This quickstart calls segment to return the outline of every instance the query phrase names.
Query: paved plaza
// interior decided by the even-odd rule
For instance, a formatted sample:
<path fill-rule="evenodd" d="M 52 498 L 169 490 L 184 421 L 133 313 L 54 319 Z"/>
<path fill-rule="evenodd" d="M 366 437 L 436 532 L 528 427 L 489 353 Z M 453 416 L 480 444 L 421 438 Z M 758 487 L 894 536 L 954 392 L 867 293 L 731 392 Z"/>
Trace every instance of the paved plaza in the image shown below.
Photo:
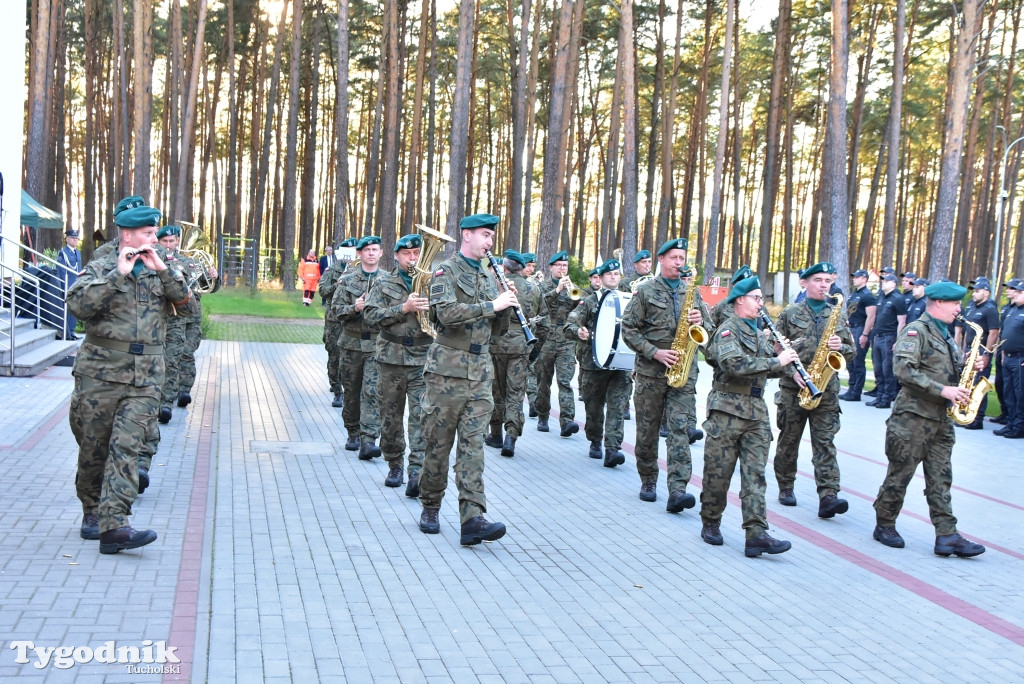
<path fill-rule="evenodd" d="M 668 514 L 663 471 L 656 503 L 642 503 L 632 450 L 635 422 L 626 421 L 626 464 L 612 470 L 589 458 L 583 432 L 565 440 L 528 420 L 512 460 L 487 448 L 488 517 L 509 526 L 503 540 L 461 548 L 454 477 L 442 507 L 440 536 L 418 532 L 419 503 L 382 484 L 388 468 L 380 459 L 365 463 L 345 449 L 339 409 L 331 408 L 322 346 L 207 341 L 198 353 L 199 377 L 189 409 L 175 409 L 152 467 L 152 485 L 134 505 L 133 527 L 158 531 L 159 540 L 141 549 L 100 556 L 97 542 L 79 539 L 81 509 L 74 489 L 77 449 L 66 418 L 73 381 L 68 367 L 55 367 L 34 378 L 0 378 L 0 628 L 0 680 L 103 682 L 190 681 L 231 682 L 619 682 L 782 681 L 877 682 L 1024 681 L 1024 533 L 1021 465 L 1024 443 L 992 436 L 989 422 L 983 432 L 956 431 L 953 503 L 962 534 L 989 547 L 977 559 L 937 558 L 919 470 L 898 525 L 908 547 L 896 551 L 872 540 L 874 497 L 885 473 L 884 411 L 844 403 L 843 427 L 837 439 L 848 514 L 819 520 L 807 435 L 802 446 L 796 508 L 780 507 L 773 473 L 768 475 L 769 520 L 773 536 L 793 541 L 790 553 L 745 559 L 736 474 L 722 527 L 726 545 L 713 547 L 701 542 L 698 509 Z M 151 654 L 171 653 L 167 663 L 98 663 L 106 643 Z M 704 454 L 700 442 L 694 446 L 691 492 L 699 495 Z M 702 362 L 697 404 L 702 417 L 712 372 Z"/>

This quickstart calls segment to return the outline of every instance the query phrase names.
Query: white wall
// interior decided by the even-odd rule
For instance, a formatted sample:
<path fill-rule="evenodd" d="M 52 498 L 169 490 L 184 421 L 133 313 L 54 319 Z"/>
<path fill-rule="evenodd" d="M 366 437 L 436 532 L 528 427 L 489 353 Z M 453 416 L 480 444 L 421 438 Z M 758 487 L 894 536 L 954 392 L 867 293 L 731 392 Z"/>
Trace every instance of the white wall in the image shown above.
<path fill-rule="evenodd" d="M 20 233 L 20 217 L 22 168 L 27 90 L 26 84 L 27 0 L 3 0 L 0 9 L 0 72 L 0 171 L 4 180 L 2 227 L 3 241 L 18 241 Z M 15 266 L 17 257 L 15 250 L 5 247 L 0 257 L 7 266 Z"/>

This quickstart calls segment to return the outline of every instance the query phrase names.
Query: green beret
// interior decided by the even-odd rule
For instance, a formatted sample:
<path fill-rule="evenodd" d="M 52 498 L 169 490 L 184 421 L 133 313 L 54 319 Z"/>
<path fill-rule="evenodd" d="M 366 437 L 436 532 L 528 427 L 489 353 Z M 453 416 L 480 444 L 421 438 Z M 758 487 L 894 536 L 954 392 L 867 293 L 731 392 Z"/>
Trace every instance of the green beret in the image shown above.
<path fill-rule="evenodd" d="M 365 236 L 359 240 L 356 246 L 357 251 L 360 251 L 366 247 L 373 244 L 380 245 L 382 240 L 379 237 L 370 235 L 372 236 Z"/>
<path fill-rule="evenodd" d="M 749 265 L 742 265 L 733 275 L 730 280 L 730 284 L 733 285 L 744 279 L 751 277 L 753 273 Z"/>
<path fill-rule="evenodd" d="M 121 212 L 137 207 L 144 206 L 146 203 L 144 199 L 140 196 L 133 196 L 124 197 L 115 207 L 113 214 L 116 218 Z"/>
<path fill-rule="evenodd" d="M 680 272 L 680 278 L 688 278 L 693 276 L 693 270 L 690 265 L 685 265 Z"/>
<path fill-rule="evenodd" d="M 637 252 L 634 259 L 634 264 L 643 259 L 647 259 L 652 258 L 651 252 L 645 249 Z"/>
<path fill-rule="evenodd" d="M 757 276 L 750 276 L 735 283 L 730 291 L 727 302 L 732 303 L 739 297 L 748 294 L 754 290 L 760 289 L 761 285 Z"/>
<path fill-rule="evenodd" d="M 517 251 L 510 249 L 506 249 L 504 253 L 504 259 L 514 261 L 518 263 L 523 266 L 525 266 L 527 262 L 526 261 L 525 256 Z"/>
<path fill-rule="evenodd" d="M 145 206 L 137 206 L 135 207 L 121 211 L 115 218 L 115 223 L 119 228 L 132 229 L 146 227 L 155 227 L 159 225 L 161 217 L 161 212 L 156 208 Z"/>
<path fill-rule="evenodd" d="M 660 248 L 657 253 L 658 256 L 662 256 L 670 250 L 675 249 L 688 250 L 688 242 L 686 238 L 677 238 L 665 242 Z"/>
<path fill-rule="evenodd" d="M 941 301 L 960 301 L 966 296 L 968 289 L 954 282 L 940 281 L 927 286 L 924 291 L 924 295 L 929 299 Z"/>
<path fill-rule="evenodd" d="M 569 256 L 568 252 L 563 250 L 553 255 L 549 260 L 548 264 L 551 265 L 559 261 L 569 261 Z"/>
<path fill-rule="evenodd" d="M 607 260 L 595 269 L 598 275 L 603 275 L 612 271 L 621 270 L 621 263 L 615 258 Z"/>
<path fill-rule="evenodd" d="M 410 234 L 403 237 L 396 241 L 394 251 L 396 252 L 401 249 L 413 249 L 422 247 L 422 237 L 417 234 Z"/>
<path fill-rule="evenodd" d="M 358 242 L 357 238 L 351 237 L 353 238 L 348 238 L 342 241 L 339 245 L 339 247 L 346 248 L 354 248 L 357 246 Z"/>
<path fill-rule="evenodd" d="M 811 266 L 799 273 L 799 278 L 804 279 L 808 278 L 813 275 L 820 273 L 834 275 L 836 272 L 834 265 L 829 262 L 825 261 Z"/>
<path fill-rule="evenodd" d="M 523 259 L 524 257 L 525 264 L 534 263 L 537 261 L 537 255 L 533 253 L 525 252 L 527 253 L 522 253 Z"/>
<path fill-rule="evenodd" d="M 166 225 L 161 228 L 157 233 L 157 238 L 160 239 L 164 237 L 171 236 L 180 236 L 181 232 L 180 227 L 176 226 Z"/>
<path fill-rule="evenodd" d="M 598 268 L 593 268 L 588 274 L 588 278 L 598 275 Z"/>
<path fill-rule="evenodd" d="M 460 223 L 460 229 L 467 229 L 488 228 L 493 229 L 500 221 L 499 217 L 489 214 L 475 214 L 463 218 Z"/>

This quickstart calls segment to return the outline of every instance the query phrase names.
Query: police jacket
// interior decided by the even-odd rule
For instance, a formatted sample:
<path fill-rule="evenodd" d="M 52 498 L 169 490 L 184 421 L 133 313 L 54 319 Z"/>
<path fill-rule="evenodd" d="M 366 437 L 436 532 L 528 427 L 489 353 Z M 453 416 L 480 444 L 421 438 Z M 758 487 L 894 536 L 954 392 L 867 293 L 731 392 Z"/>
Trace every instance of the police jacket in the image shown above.
<path fill-rule="evenodd" d="M 942 387 L 958 385 L 962 369 L 962 353 L 953 340 L 951 330 L 945 335 L 927 311 L 916 321 L 904 327 L 897 338 L 894 348 L 893 366 L 895 375 L 902 385 L 893 407 L 893 417 L 907 412 L 936 421 L 948 421 L 946 411 L 951 403 L 941 395 Z"/>
<path fill-rule="evenodd" d="M 515 286 L 520 308 L 530 327 L 531 331 L 538 340 L 544 339 L 548 333 L 547 307 L 540 290 L 537 286 L 530 283 L 518 273 L 514 274 L 506 273 L 506 279 Z M 507 354 L 525 354 L 529 351 L 527 347 L 525 334 L 517 316 L 512 314 L 508 316 L 508 329 L 503 335 L 495 336 L 491 341 L 491 351 Z"/>
<path fill-rule="evenodd" d="M 498 288 L 493 276 L 487 273 L 480 263 L 472 263 L 458 253 L 452 258 L 442 262 L 434 274 L 429 293 L 431 318 L 438 330 L 438 335 L 428 350 L 424 371 L 450 377 L 489 382 L 493 381 L 493 369 L 489 346 L 492 338 L 507 333 L 509 308 L 499 313 L 494 310 L 493 300 L 498 296 Z"/>
<path fill-rule="evenodd" d="M 370 328 L 378 330 L 375 342 L 374 357 L 378 362 L 404 366 L 423 366 L 428 348 L 434 339 L 422 331 L 416 312 L 403 313 L 402 307 L 411 294 L 411 288 L 406 283 L 397 266 L 393 271 L 377 279 L 365 301 L 365 307 L 362 313 L 366 323 Z"/>
<path fill-rule="evenodd" d="M 67 305 L 74 316 L 86 323 L 87 335 L 75 358 L 73 374 L 135 386 L 161 386 L 164 381 L 164 344 L 167 326 L 166 321 L 173 304 L 184 305 L 188 298 L 188 290 L 180 273 L 170 267 L 157 273 L 144 267 L 125 276 L 117 270 L 117 249 L 111 249 L 101 258 L 92 260 L 68 292 Z"/>
<path fill-rule="evenodd" d="M 792 305 L 783 310 L 776 323 L 776 327 L 781 335 L 790 340 L 792 348 L 798 352 L 801 362 L 808 370 L 815 355 L 829 319 L 835 309 L 834 305 L 827 300 L 820 314 L 815 314 L 807 299 L 800 303 Z M 839 352 L 848 363 L 854 358 L 856 353 L 851 333 L 844 312 L 839 318 L 835 332 L 842 340 L 842 346 Z M 789 373 L 781 377 L 779 384 L 781 389 L 799 391 L 800 387 Z M 840 390 L 839 375 L 835 372 L 826 387 L 818 388 L 836 395 Z"/>
<path fill-rule="evenodd" d="M 682 309 L 688 287 L 682 281 L 675 291 L 664 278 L 659 276 L 642 285 L 633 296 L 625 311 L 621 324 L 621 334 L 627 345 L 636 352 L 635 373 L 651 377 L 665 376 L 665 365 L 653 358 L 657 350 L 671 348 L 681 316 L 685 322 L 686 314 Z M 714 329 L 707 306 L 703 303 L 698 289 L 694 298 L 694 307 L 702 311 L 702 325 L 711 335 Z"/>
<path fill-rule="evenodd" d="M 339 342 L 341 349 L 373 352 L 376 329 L 368 324 L 363 313 L 355 310 L 355 303 L 358 298 L 367 293 L 380 280 L 383 273 L 379 270 L 369 274 L 360 268 L 341 277 L 336 287 L 331 303 L 336 319 L 343 324 Z"/>
<path fill-rule="evenodd" d="M 750 326 L 747 319 L 742 319 L 733 315 L 727 317 L 713 335 L 705 351 L 706 360 L 714 369 L 714 379 L 707 403 L 707 412 L 718 411 L 747 420 L 768 421 L 769 417 L 764 397 L 766 383 L 768 379 L 790 374 L 790 367 L 780 365 L 772 345 L 764 335 Z"/>

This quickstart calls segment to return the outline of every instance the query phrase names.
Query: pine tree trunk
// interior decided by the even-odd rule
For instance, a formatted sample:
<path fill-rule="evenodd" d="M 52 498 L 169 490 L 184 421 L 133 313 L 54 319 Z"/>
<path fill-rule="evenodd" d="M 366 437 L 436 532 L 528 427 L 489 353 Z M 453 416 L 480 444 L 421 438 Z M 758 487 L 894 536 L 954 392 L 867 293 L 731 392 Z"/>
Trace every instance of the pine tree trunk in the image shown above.
<path fill-rule="evenodd" d="M 725 38 L 723 48 L 723 59 L 720 92 L 719 117 L 713 180 L 712 200 L 707 244 L 704 259 L 703 277 L 706 285 L 714 275 L 716 263 L 722 208 L 725 156 L 727 137 L 729 103 L 733 29 L 736 8 L 735 0 L 727 0 Z"/>
<path fill-rule="evenodd" d="M 190 221 L 193 216 L 191 197 L 186 199 L 186 193 L 191 184 L 189 180 L 189 170 L 194 163 L 196 116 L 196 107 L 199 85 L 199 73 L 204 67 L 203 51 L 205 44 L 205 30 L 207 10 L 207 0 L 198 0 L 198 18 L 194 40 L 191 77 L 188 86 L 186 107 L 183 114 L 181 142 L 181 151 L 173 206 L 176 212 L 176 219 Z"/>
<path fill-rule="evenodd" d="M 460 0 L 455 89 L 451 118 L 451 134 L 450 139 L 448 216 L 446 222 L 446 233 L 460 243 L 459 224 L 463 216 L 463 207 L 465 203 L 465 173 L 468 144 L 468 132 L 470 101 L 470 85 L 472 67 L 475 18 L 475 8 L 473 0 Z"/>
<path fill-rule="evenodd" d="M 829 206 L 829 224 L 823 226 L 823 235 L 827 232 L 829 238 L 827 250 L 823 250 L 823 256 L 834 264 L 837 272 L 836 282 L 845 283 L 849 281 L 849 253 L 848 234 L 849 202 L 847 192 L 845 154 L 846 144 L 846 108 L 847 66 L 849 51 L 848 22 L 848 9 L 847 0 L 832 0 L 832 47 L 829 106 L 826 133 L 828 141 L 823 167 L 830 177 L 829 194 L 826 200 Z"/>
<path fill-rule="evenodd" d="M 382 168 L 382 177 L 379 234 L 385 241 L 383 250 L 386 255 L 392 252 L 395 239 L 398 199 L 399 148 L 401 137 L 401 101 L 402 75 L 404 67 L 400 51 L 399 41 L 402 29 L 399 13 L 398 0 L 386 0 L 385 9 L 385 62 L 387 71 L 384 136 L 384 154 Z"/>
<path fill-rule="evenodd" d="M 133 91 L 134 101 L 133 113 L 134 133 L 134 168 L 132 192 L 151 202 L 150 159 L 150 139 L 152 127 L 152 81 L 154 58 L 152 42 L 153 18 L 151 0 L 137 0 L 134 4 L 134 54 L 135 62 Z"/>
<path fill-rule="evenodd" d="M 759 236 L 758 274 L 762 283 L 767 283 L 771 242 L 773 234 L 773 220 L 779 181 L 780 162 L 778 152 L 783 104 L 782 95 L 784 91 L 788 91 L 790 40 L 792 5 L 791 0 L 780 0 L 773 59 L 772 75 L 770 89 L 763 181 L 763 195 Z M 787 261 L 782 270 L 786 271 L 790 266 Z"/>
<path fill-rule="evenodd" d="M 417 55 L 412 116 L 410 151 L 406 194 L 403 206 L 402 234 L 411 233 L 413 224 L 423 223 L 422 196 L 421 187 L 422 183 L 423 149 L 422 138 L 423 102 L 425 82 L 426 66 L 430 19 L 430 0 L 423 0 L 421 7 L 420 30 L 420 38 Z"/>
<path fill-rule="evenodd" d="M 338 0 L 338 67 L 336 93 L 336 137 L 335 144 L 338 169 L 335 188 L 336 200 L 333 224 L 333 243 L 337 244 L 347 234 L 349 202 L 348 123 L 349 34 L 349 7 L 348 0 Z"/>
<path fill-rule="evenodd" d="M 895 246 L 896 205 L 898 182 L 901 125 L 902 121 L 902 95 L 904 75 L 904 39 L 906 28 L 906 11 L 905 0 L 896 0 L 896 20 L 893 30 L 894 37 L 893 50 L 893 73 L 888 135 L 888 144 L 886 168 L 886 194 L 882 242 L 882 265 L 886 266 L 892 263 Z"/>

